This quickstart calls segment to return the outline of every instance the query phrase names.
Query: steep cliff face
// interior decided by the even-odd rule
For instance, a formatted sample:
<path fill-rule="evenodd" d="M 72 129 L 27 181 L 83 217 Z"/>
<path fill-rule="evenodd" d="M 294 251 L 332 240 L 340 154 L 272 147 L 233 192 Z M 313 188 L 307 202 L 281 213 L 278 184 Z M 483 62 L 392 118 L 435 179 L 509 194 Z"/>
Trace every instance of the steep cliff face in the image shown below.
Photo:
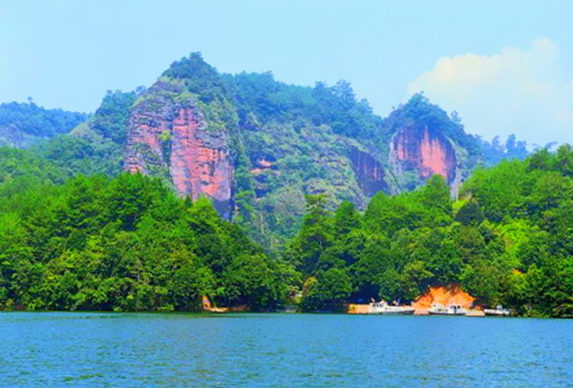
<path fill-rule="evenodd" d="M 426 126 L 420 129 L 412 127 L 404 127 L 397 133 L 392 142 L 390 153 L 396 162 L 396 173 L 400 175 L 403 171 L 414 170 L 417 172 L 420 179 L 426 179 L 435 174 L 442 175 L 450 185 L 454 182 L 456 175 L 456 153 L 450 141 L 442 134 L 436 130 L 431 130 Z"/>
<path fill-rule="evenodd" d="M 140 101 L 134 105 L 128 130 L 124 169 L 129 171 L 162 176 L 170 181 L 179 194 L 191 196 L 195 199 L 203 194 L 213 201 L 217 210 L 227 219 L 231 212 L 231 202 L 233 171 L 227 132 L 223 130 L 210 129 L 199 107 L 190 100 L 181 100 L 180 96 L 182 91 L 175 85 L 163 82 L 158 82 L 140 97 Z"/>
<path fill-rule="evenodd" d="M 369 153 L 358 149 L 353 146 L 350 150 L 349 155 L 352 165 L 353 170 L 356 176 L 356 180 L 366 196 L 371 197 L 379 191 L 383 191 L 387 193 L 391 191 L 389 186 L 385 179 L 385 170 L 381 163 L 377 160 Z"/>
<path fill-rule="evenodd" d="M 385 140 L 388 152 L 388 164 L 396 182 L 398 191 L 405 191 L 412 190 L 421 185 L 433 175 L 442 175 L 451 187 L 454 197 L 460 184 L 469 174 L 479 159 L 480 150 L 478 140 L 474 137 L 465 133 L 463 126 L 454 111 L 451 116 L 438 106 L 430 103 L 428 99 L 421 94 L 416 94 L 408 102 L 392 112 L 384 123 Z"/>

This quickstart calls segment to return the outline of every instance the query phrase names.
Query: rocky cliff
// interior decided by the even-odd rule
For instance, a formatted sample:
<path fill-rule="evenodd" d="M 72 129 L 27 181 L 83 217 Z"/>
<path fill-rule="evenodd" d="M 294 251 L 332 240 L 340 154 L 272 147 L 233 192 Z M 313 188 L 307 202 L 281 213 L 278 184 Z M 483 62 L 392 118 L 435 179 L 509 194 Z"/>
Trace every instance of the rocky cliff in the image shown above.
<path fill-rule="evenodd" d="M 127 135 L 124 169 L 164 177 L 181 195 L 208 196 L 223 216 L 234 217 L 252 230 L 260 230 L 262 235 L 288 236 L 294 233 L 305 210 L 305 194 L 325 194 L 332 209 L 344 200 L 352 201 L 359 209 L 364 209 L 370 198 L 380 191 L 391 194 L 414 189 L 435 174 L 441 174 L 453 188 L 461 181 L 468 166 L 464 141 L 470 141 L 462 128 L 442 110 L 420 95 L 415 96 L 384 120 L 373 114 L 366 101 L 357 101 L 349 84 L 342 81 L 331 87 L 319 83 L 313 89 L 278 83 L 270 73 L 256 74 L 221 75 L 197 53 L 172 64 L 151 88 L 139 95 L 131 109 Z"/>
<path fill-rule="evenodd" d="M 475 165 L 480 154 L 476 148 L 477 139 L 465 133 L 461 124 L 436 105 L 431 104 L 423 95 L 414 95 L 408 103 L 394 111 L 385 122 L 388 145 L 388 164 L 393 175 L 396 179 L 399 191 L 411 190 L 422 184 L 433 175 L 437 174 L 443 176 L 455 194 L 458 187 Z"/>
<path fill-rule="evenodd" d="M 211 199 L 224 217 L 233 217 L 251 230 L 257 230 L 268 239 L 269 233 L 280 239 L 295 233 L 305 209 L 305 194 L 325 194 L 332 209 L 345 199 L 352 202 L 360 209 L 364 209 L 370 198 L 380 191 L 392 194 L 418 187 L 435 174 L 443 175 L 451 186 L 456 187 L 470 169 L 468 145 L 473 140 L 466 135 L 461 125 L 421 95 L 417 95 L 394 111 L 384 120 L 374 114 L 366 101 L 357 101 L 349 84 L 342 81 L 331 87 L 321 83 L 312 88 L 277 83 L 271 73 L 255 74 L 222 75 L 204 61 L 198 53 L 173 63 L 152 87 L 140 94 L 131 107 L 125 147 L 124 169 L 163 177 L 182 195 L 199 196 L 204 195 Z"/>
<path fill-rule="evenodd" d="M 179 194 L 188 195 L 195 199 L 203 194 L 211 199 L 220 213 L 228 218 L 231 213 L 233 170 L 227 131 L 210 127 L 198 105 L 194 103 L 192 98 L 182 99 L 183 89 L 177 85 L 167 82 L 160 81 L 140 96 L 133 106 L 127 136 L 124 169 L 129 171 L 162 176 L 172 184 Z"/>
<path fill-rule="evenodd" d="M 390 187 L 386 180 L 386 168 L 377 160 L 373 154 L 354 147 L 349 148 L 349 157 L 352 163 L 352 167 L 359 185 L 367 197 L 371 197 L 379 191 L 383 191 L 387 193 L 391 192 Z"/>
<path fill-rule="evenodd" d="M 400 175 L 405 171 L 409 170 L 416 171 L 420 179 L 424 180 L 436 174 L 442 175 L 450 185 L 455 179 L 457 171 L 456 160 L 456 153 L 449 139 L 436 130 L 432 130 L 425 125 L 419 129 L 415 127 L 404 127 L 396 134 L 391 143 L 390 154 L 392 159 L 396 161 L 395 165 L 395 174 Z"/>

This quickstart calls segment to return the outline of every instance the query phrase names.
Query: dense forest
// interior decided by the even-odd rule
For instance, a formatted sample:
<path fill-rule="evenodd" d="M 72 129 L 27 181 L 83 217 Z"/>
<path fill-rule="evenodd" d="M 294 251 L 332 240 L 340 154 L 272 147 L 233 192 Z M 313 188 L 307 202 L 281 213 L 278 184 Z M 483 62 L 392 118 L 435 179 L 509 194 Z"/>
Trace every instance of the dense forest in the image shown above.
<path fill-rule="evenodd" d="M 116 179 L 98 175 L 69 178 L 64 170 L 27 151 L 0 149 L 0 305 L 4 309 L 155 311 L 191 311 L 199 309 L 202 295 L 207 295 L 220 306 L 246 305 L 253 310 L 268 310 L 296 302 L 302 311 L 333 309 L 345 302 L 383 298 L 405 302 L 413 301 L 433 285 L 459 284 L 477 298 L 481 306 L 504 304 L 527 316 L 573 317 L 573 190 L 573 149 L 566 144 L 553 153 L 543 149 L 524 160 L 503 161 L 493 168 L 479 168 L 462 188 L 459 199 L 453 200 L 443 178 L 437 175 L 416 191 L 393 196 L 378 193 L 361 213 L 349 202 L 343 202 L 334 212 L 327 209 L 324 195 L 306 196 L 306 212 L 300 232 L 283 249 L 269 253 L 248 238 L 240 226 L 221 219 L 207 199 L 179 198 L 158 179 L 135 174 L 120 174 Z"/>
<path fill-rule="evenodd" d="M 272 73 L 220 74 L 197 53 L 172 64 L 149 89 L 141 87 L 132 92 L 108 91 L 94 115 L 43 109 L 35 104 L 0 104 L 0 141 L 17 148 L 0 148 L 0 309 L 39 310 L 192 311 L 200 309 L 203 295 L 222 307 L 245 306 L 254 311 L 278 309 L 291 304 L 303 311 L 338 310 L 345 303 L 381 299 L 411 303 L 432 286 L 457 284 L 476 297 L 480 306 L 503 304 L 526 316 L 573 316 L 573 245 L 569 243 L 573 226 L 573 150 L 566 144 L 552 154 L 547 146 L 529 155 L 527 144 L 512 135 L 504 143 L 497 137 L 490 142 L 466 133 L 457 112 L 448 113 L 419 93 L 397 107 L 384 119 L 374 114 L 367 101 L 357 98 L 349 82 L 342 81 L 330 86 L 320 82 L 312 87 L 289 85 L 275 80 Z M 214 179 L 213 160 L 206 160 L 198 187 L 229 187 L 229 216 L 221 219 L 207 194 L 176 195 L 170 158 L 175 146 L 191 155 L 229 155 L 226 179 Z M 149 154 L 156 145 L 161 174 L 148 167 L 146 175 L 122 173 L 130 136 L 152 140 L 135 145 Z M 216 141 L 174 143 L 174 128 L 193 127 L 197 138 Z M 437 144 L 438 159 L 424 161 L 419 149 Z M 186 109 L 199 112 L 191 125 L 178 116 Z M 443 162 L 441 176 L 423 166 Z M 179 179 L 198 179 L 190 174 L 179 174 Z"/>
<path fill-rule="evenodd" d="M 194 202 L 178 197 L 158 179 L 136 174 L 122 174 L 113 179 L 99 175 L 74 177 L 63 182 L 65 175 L 54 165 L 47 165 L 24 151 L 0 149 L 0 174 L 3 178 L 0 188 L 0 306 L 5 309 L 51 310 L 192 311 L 200 307 L 202 294 L 208 296 L 215 302 L 224 305 L 246 305 L 253 310 L 274 308 L 285 301 L 295 274 L 289 267 L 273 259 L 258 246 L 249 240 L 237 225 L 221 219 L 208 200 L 200 199 Z"/>
<path fill-rule="evenodd" d="M 571 232 L 573 228 L 573 148 L 564 144 L 554 155 L 543 149 L 523 161 L 503 161 L 491 169 L 479 168 L 462 188 L 460 200 L 452 201 L 448 187 L 440 176 L 434 176 L 420 190 L 391 197 L 379 192 L 370 202 L 364 214 L 359 214 L 351 203 L 344 203 L 333 213 L 326 212 L 322 197 L 308 197 L 308 210 L 303 227 L 284 254 L 305 279 L 302 307 L 311 310 L 324 308 L 337 302 L 378 297 L 388 300 L 411 301 L 424 293 L 429 286 L 458 284 L 478 298 L 477 304 L 488 306 L 504 304 L 527 316 L 573 317 L 573 249 Z"/>

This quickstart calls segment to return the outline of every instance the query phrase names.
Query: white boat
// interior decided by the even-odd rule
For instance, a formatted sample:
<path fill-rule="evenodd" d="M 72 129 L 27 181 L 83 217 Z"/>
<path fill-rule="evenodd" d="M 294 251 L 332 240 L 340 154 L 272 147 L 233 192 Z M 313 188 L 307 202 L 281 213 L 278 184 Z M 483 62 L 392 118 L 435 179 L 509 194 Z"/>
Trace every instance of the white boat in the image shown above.
<path fill-rule="evenodd" d="M 510 315 L 510 311 L 508 309 L 504 309 L 502 305 L 497 305 L 495 309 L 484 309 L 484 312 L 486 316 L 508 316 Z"/>
<path fill-rule="evenodd" d="M 462 306 L 454 304 L 445 307 L 441 304 L 437 303 L 433 303 L 431 307 L 426 311 L 432 315 L 466 315 L 467 312 Z"/>
<path fill-rule="evenodd" d="M 370 314 L 379 314 L 394 315 L 396 314 L 409 315 L 413 314 L 415 310 L 414 307 L 408 306 L 389 305 L 387 302 L 383 300 L 379 302 L 374 302 L 370 303 Z"/>

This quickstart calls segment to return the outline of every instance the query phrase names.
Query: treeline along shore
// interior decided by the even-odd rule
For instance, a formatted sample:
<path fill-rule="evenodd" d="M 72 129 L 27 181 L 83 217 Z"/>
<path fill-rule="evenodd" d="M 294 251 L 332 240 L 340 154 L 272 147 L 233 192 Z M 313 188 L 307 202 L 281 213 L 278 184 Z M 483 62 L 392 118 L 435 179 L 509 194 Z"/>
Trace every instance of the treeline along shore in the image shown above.
<path fill-rule="evenodd" d="M 503 305 L 525 316 L 573 317 L 573 148 L 564 144 L 554 154 L 543 148 L 522 161 L 504 161 L 489 169 L 478 167 L 460 189 L 458 199 L 452 199 L 450 189 L 441 176 L 435 175 L 420 189 L 391 197 L 379 191 L 370 201 L 364 212 L 358 212 L 350 202 L 344 202 L 336 209 L 328 208 L 327 193 L 306 196 L 307 210 L 295 237 L 280 246 L 264 247 L 250 240 L 248 230 L 221 218 L 207 198 L 181 198 L 160 179 L 125 173 L 113 178 L 100 175 L 68 177 L 63 169 L 28 151 L 0 148 L 0 309 L 9 310 L 184 311 L 202 310 L 202 296 L 208 296 L 214 306 L 230 308 L 242 306 L 251 311 L 271 311 L 290 305 L 301 311 L 321 311 L 346 303 L 381 299 L 409 304 L 433 286 L 456 284 L 476 298 L 475 304 L 483 307 Z"/>

